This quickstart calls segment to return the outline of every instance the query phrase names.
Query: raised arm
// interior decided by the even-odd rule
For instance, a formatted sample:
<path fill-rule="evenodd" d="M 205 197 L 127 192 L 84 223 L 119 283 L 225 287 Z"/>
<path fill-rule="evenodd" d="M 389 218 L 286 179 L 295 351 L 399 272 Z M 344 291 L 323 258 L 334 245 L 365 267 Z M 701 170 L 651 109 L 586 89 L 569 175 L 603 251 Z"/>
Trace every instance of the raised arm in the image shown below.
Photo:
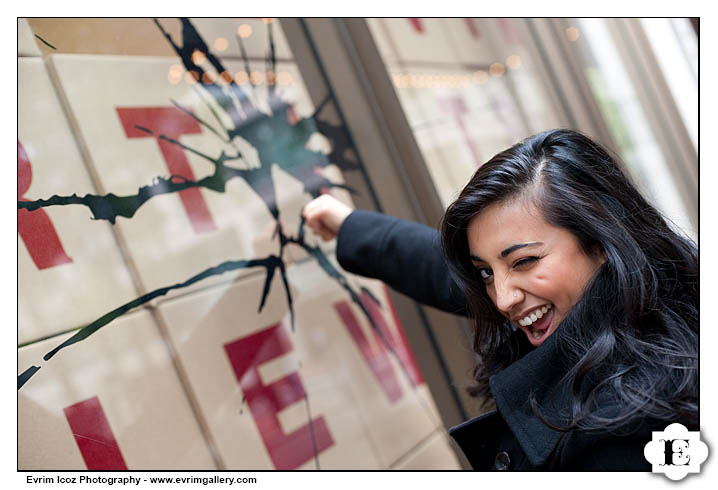
<path fill-rule="evenodd" d="M 326 240 L 337 237 L 337 258 L 341 266 L 349 272 L 383 281 L 391 287 L 419 302 L 452 313 L 466 315 L 465 298 L 452 279 L 440 248 L 439 232 L 427 226 L 373 212 L 358 210 L 354 211 L 329 196 L 323 196 L 306 205 L 304 213 L 308 225 Z"/>

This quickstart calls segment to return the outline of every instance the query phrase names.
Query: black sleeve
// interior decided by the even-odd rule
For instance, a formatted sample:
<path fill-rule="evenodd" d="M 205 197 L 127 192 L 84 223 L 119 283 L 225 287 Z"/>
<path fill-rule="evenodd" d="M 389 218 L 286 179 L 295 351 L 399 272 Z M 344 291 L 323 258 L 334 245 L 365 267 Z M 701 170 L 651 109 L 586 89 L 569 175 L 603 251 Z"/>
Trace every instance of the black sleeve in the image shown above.
<path fill-rule="evenodd" d="M 440 248 L 440 239 L 438 231 L 427 226 L 369 211 L 355 210 L 347 217 L 339 231 L 336 255 L 340 265 L 349 272 L 364 276 L 381 280 L 394 289 L 410 297 L 416 301 L 451 313 L 466 315 L 466 302 L 465 297 L 453 280 Z"/>

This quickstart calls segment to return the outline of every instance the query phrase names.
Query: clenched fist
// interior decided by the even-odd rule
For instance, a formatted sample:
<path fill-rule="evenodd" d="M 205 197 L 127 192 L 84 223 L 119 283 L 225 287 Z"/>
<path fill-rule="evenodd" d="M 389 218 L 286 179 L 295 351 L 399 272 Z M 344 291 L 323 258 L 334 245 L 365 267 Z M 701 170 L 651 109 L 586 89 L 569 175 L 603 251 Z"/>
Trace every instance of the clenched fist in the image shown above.
<path fill-rule="evenodd" d="M 350 207 L 328 194 L 324 194 L 308 203 L 304 208 L 302 213 L 310 229 L 324 240 L 327 241 L 336 237 L 342 224 L 346 218 L 352 211 Z"/>

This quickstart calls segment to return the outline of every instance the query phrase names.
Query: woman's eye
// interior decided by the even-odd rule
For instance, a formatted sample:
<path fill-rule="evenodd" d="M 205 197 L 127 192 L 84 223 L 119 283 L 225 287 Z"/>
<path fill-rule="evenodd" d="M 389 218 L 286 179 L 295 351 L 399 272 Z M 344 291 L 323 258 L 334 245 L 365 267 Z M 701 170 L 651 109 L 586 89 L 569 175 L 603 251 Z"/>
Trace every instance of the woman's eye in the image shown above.
<path fill-rule="evenodd" d="M 521 259 L 514 263 L 513 268 L 515 269 L 519 269 L 525 266 L 527 266 L 534 263 L 535 262 L 540 258 L 533 256 L 529 257 L 526 257 Z"/>
<path fill-rule="evenodd" d="M 492 277 L 493 273 L 490 269 L 484 268 L 479 268 L 479 273 L 482 279 L 485 281 L 489 280 Z"/>

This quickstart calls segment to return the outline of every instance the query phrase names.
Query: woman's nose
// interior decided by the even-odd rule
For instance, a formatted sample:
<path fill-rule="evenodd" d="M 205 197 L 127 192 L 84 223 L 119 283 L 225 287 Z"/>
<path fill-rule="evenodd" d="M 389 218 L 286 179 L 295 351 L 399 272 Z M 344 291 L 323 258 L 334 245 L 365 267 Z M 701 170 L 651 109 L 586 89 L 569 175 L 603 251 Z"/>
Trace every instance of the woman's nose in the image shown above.
<path fill-rule="evenodd" d="M 496 307 L 502 312 L 507 313 L 511 311 L 514 306 L 522 300 L 523 295 L 519 288 L 507 283 L 496 285 L 496 301 L 495 299 Z"/>

